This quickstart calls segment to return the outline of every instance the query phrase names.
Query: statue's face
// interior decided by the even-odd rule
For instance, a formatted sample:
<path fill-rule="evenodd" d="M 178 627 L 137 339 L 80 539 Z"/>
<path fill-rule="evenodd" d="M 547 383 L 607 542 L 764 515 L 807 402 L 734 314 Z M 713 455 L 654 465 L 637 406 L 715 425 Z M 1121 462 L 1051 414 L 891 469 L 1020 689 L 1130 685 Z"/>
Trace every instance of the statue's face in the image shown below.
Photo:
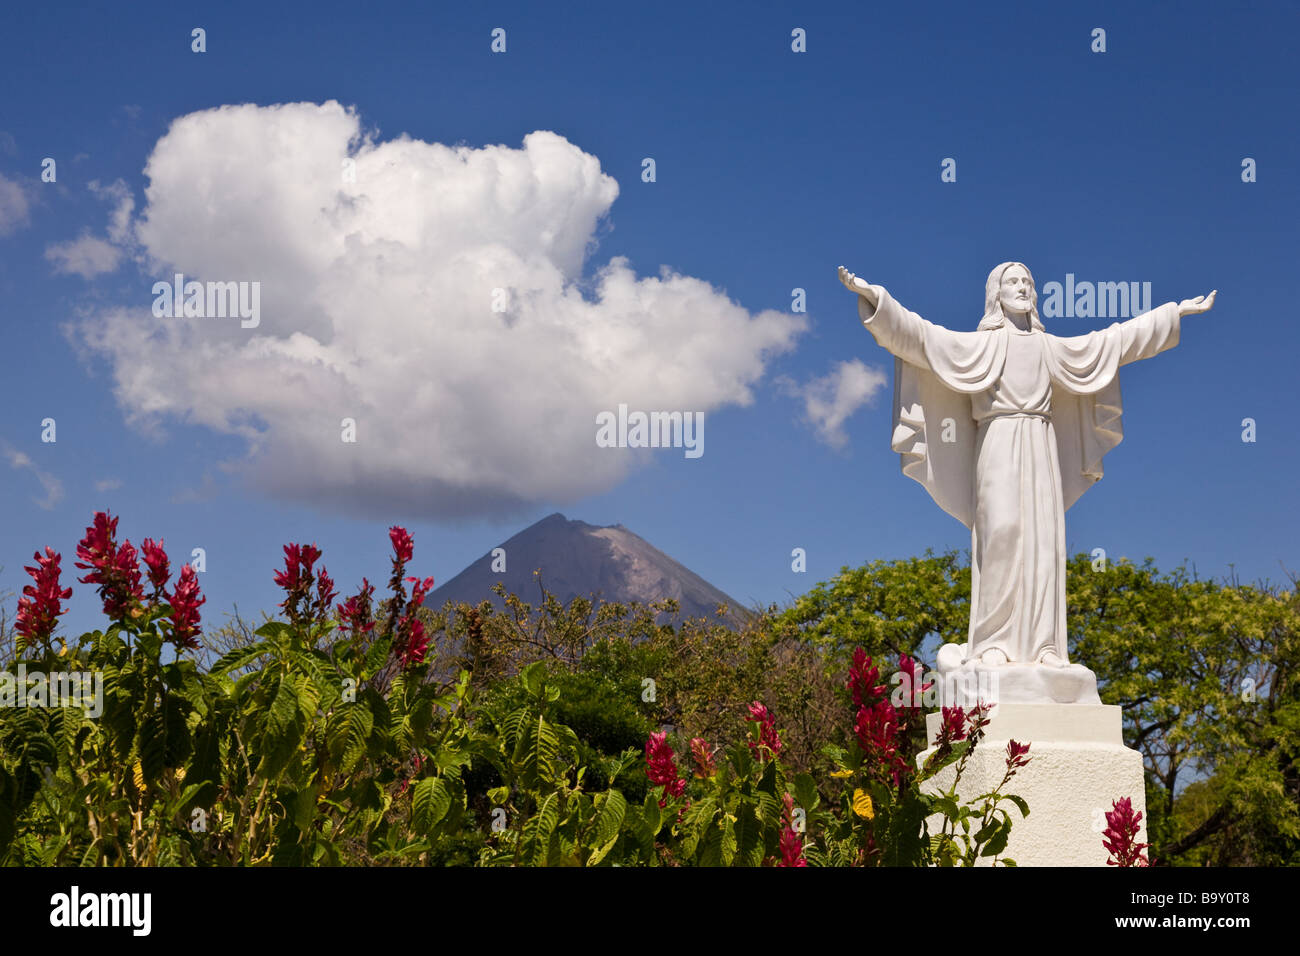
<path fill-rule="evenodd" d="M 1032 281 L 1024 268 L 1018 265 L 1014 265 L 1006 269 L 1001 279 L 999 298 L 1004 313 L 1023 315 L 1031 311 L 1033 288 Z"/>

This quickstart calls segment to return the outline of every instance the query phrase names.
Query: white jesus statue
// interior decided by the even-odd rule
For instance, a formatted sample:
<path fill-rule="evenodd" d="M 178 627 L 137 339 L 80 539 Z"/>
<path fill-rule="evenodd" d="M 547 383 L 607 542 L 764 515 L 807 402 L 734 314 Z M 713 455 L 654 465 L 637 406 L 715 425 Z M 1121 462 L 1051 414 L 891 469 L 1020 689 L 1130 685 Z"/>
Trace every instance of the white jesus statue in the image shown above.
<path fill-rule="evenodd" d="M 935 325 L 898 304 L 882 286 L 869 284 L 840 266 L 839 280 L 858 297 L 859 316 L 878 344 L 896 356 L 892 446 L 900 455 L 903 472 L 923 485 L 939 506 L 971 529 L 971 602 L 968 644 L 940 653 L 940 670 L 970 664 L 1011 677 L 1012 696 L 1020 700 L 1096 701 L 1095 679 L 1088 669 L 1069 664 L 1066 643 L 1066 544 L 1063 515 L 1103 473 L 1102 458 L 1122 440 L 1119 367 L 1178 345 L 1181 316 L 1210 309 L 1217 293 L 1159 307 L 1127 321 L 1081 335 L 1064 337 L 1047 334 L 1039 318 L 1033 277 L 1023 263 L 1005 262 L 991 270 L 986 286 L 984 315 L 976 331 L 961 332 Z"/>

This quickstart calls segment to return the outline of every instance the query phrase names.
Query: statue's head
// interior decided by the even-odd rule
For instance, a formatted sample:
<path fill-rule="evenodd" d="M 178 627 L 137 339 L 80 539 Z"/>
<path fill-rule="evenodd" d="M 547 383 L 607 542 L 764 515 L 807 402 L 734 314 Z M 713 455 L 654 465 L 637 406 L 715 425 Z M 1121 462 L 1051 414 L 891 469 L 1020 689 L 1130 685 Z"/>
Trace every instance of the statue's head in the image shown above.
<path fill-rule="evenodd" d="M 989 330 L 999 328 L 1006 323 L 1006 313 L 1029 314 L 1032 329 L 1044 331 L 1037 309 L 1037 296 L 1033 278 L 1027 266 L 1018 262 L 1004 262 L 995 267 L 990 273 L 986 285 L 986 297 L 985 314 L 979 325 L 979 330 Z"/>

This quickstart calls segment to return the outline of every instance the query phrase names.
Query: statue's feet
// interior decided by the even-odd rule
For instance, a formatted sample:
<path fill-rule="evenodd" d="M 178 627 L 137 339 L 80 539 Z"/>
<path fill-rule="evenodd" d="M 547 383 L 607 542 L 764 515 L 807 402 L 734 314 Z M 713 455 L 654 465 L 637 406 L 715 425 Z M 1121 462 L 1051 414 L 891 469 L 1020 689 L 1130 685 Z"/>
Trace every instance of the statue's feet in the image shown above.
<path fill-rule="evenodd" d="M 1064 667 L 1068 666 L 1068 662 L 1060 657 L 1054 650 L 1047 650 L 1039 657 L 1039 663 L 1051 667 Z"/>
<path fill-rule="evenodd" d="M 1008 659 L 1005 653 L 1001 649 L 994 648 L 984 651 L 980 658 L 981 665 L 990 666 L 1000 666 L 1007 663 Z"/>

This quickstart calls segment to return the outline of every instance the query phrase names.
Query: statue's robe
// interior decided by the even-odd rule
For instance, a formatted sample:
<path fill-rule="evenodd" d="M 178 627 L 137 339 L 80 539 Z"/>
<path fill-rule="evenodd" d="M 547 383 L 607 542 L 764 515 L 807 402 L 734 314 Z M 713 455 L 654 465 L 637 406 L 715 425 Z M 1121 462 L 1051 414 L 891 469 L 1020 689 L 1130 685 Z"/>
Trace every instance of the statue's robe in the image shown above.
<path fill-rule="evenodd" d="M 1038 662 L 1049 649 L 1067 661 L 1064 512 L 1103 474 L 1103 456 L 1122 441 L 1122 411 L 1118 367 L 1178 345 L 1180 329 L 1178 306 L 1170 302 L 1136 318 L 1079 336 L 1059 337 L 1035 329 L 1025 333 L 1006 320 L 998 328 L 969 332 L 952 331 L 929 322 L 895 302 L 883 287 L 872 286 L 879 303 L 875 309 L 859 295 L 860 318 L 879 344 L 896 356 L 892 448 L 900 454 L 903 473 L 921 483 L 942 508 L 971 529 L 972 579 L 969 658 L 997 647 L 1013 662 Z"/>

